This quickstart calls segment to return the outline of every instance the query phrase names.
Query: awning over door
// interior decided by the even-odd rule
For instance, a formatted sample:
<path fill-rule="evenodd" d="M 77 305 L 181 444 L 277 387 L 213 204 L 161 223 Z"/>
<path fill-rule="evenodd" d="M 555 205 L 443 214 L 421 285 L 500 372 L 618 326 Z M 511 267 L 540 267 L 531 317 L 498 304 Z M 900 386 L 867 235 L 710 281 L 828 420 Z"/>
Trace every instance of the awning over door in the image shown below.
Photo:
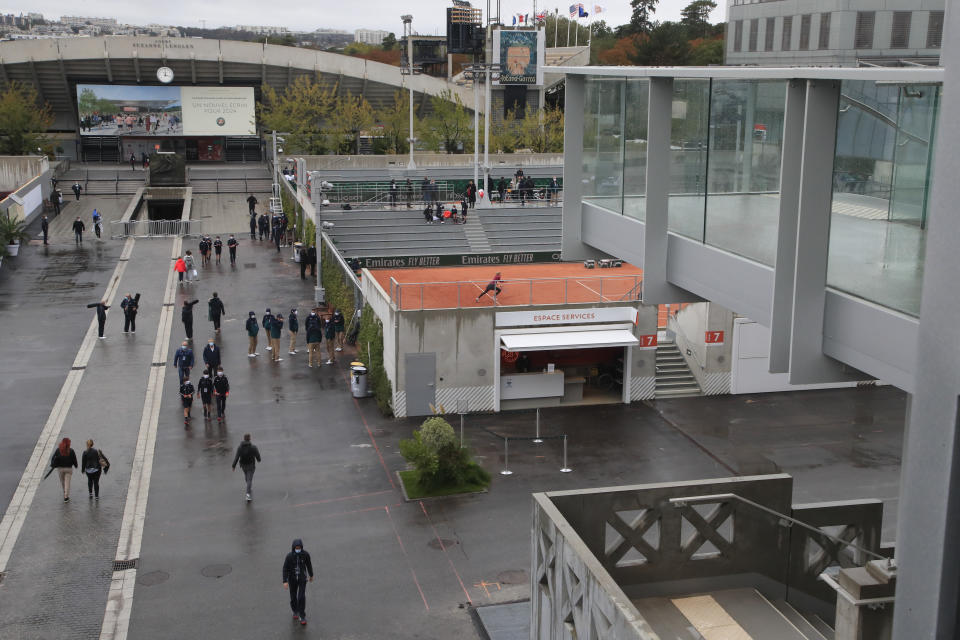
<path fill-rule="evenodd" d="M 622 347 L 639 345 L 639 341 L 629 330 L 623 329 L 615 330 L 597 330 L 533 333 L 501 335 L 502 348 L 512 352 L 567 349 L 574 349 L 608 347 Z"/>

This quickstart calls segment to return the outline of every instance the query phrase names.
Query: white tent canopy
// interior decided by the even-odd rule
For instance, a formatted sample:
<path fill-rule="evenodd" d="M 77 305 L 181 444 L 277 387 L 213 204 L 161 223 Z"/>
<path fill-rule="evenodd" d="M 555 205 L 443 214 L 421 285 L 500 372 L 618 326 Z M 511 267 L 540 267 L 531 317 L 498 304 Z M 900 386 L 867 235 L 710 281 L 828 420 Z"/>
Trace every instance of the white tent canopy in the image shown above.
<path fill-rule="evenodd" d="M 501 335 L 502 348 L 512 352 L 528 351 L 574 349 L 590 348 L 635 346 L 639 344 L 639 340 L 628 330 L 624 329 L 614 330 L 593 330 Z"/>

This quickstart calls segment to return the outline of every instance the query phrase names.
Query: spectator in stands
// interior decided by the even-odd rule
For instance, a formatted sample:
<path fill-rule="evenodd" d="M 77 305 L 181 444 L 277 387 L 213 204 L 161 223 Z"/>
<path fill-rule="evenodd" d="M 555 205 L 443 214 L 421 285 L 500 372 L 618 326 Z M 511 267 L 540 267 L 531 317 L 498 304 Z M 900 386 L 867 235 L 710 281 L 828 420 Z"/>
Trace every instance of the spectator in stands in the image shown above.
<path fill-rule="evenodd" d="M 408 209 L 412 208 L 413 191 L 414 189 L 412 182 L 408 176 L 405 183 L 404 189 L 406 201 L 406 205 Z"/>
<path fill-rule="evenodd" d="M 477 190 L 476 186 L 472 180 L 470 180 L 466 188 L 465 195 L 471 209 L 475 206 L 477 194 Z"/>
<path fill-rule="evenodd" d="M 391 207 L 395 207 L 397 202 L 398 186 L 395 179 L 391 179 L 389 186 L 389 198 Z"/>
<path fill-rule="evenodd" d="M 558 201 L 558 194 L 560 189 L 558 181 L 556 176 L 554 176 L 548 186 L 549 201 L 551 204 Z"/>
<path fill-rule="evenodd" d="M 424 177 L 421 183 L 421 198 L 425 204 L 430 204 L 430 183 L 427 177 Z"/>
<path fill-rule="evenodd" d="M 431 205 L 427 203 L 423 212 L 426 224 L 432 224 L 433 220 L 433 213 Z"/>

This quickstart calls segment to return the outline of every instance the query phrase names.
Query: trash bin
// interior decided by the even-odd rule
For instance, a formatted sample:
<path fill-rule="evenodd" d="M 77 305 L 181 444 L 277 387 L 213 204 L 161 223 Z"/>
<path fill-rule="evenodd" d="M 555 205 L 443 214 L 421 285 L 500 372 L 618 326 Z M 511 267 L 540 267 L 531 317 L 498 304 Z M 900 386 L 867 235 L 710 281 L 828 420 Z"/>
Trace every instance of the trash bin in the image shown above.
<path fill-rule="evenodd" d="M 367 368 L 361 363 L 355 362 L 350 365 L 351 375 L 351 391 L 354 398 L 361 398 L 367 396 Z"/>
<path fill-rule="evenodd" d="M 303 260 L 302 252 L 303 254 L 303 243 L 299 242 L 295 242 L 293 245 L 294 253 L 294 261 L 298 263 Z"/>

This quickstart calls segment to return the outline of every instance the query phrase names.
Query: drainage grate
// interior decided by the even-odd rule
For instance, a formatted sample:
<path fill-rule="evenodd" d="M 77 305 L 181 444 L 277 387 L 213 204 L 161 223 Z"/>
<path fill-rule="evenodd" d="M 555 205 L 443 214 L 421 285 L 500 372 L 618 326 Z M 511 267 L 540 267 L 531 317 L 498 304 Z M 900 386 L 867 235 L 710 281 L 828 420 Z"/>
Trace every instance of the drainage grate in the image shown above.
<path fill-rule="evenodd" d="M 137 558 L 132 560 L 114 561 L 113 564 L 113 571 L 123 571 L 136 568 L 137 562 Z"/>

